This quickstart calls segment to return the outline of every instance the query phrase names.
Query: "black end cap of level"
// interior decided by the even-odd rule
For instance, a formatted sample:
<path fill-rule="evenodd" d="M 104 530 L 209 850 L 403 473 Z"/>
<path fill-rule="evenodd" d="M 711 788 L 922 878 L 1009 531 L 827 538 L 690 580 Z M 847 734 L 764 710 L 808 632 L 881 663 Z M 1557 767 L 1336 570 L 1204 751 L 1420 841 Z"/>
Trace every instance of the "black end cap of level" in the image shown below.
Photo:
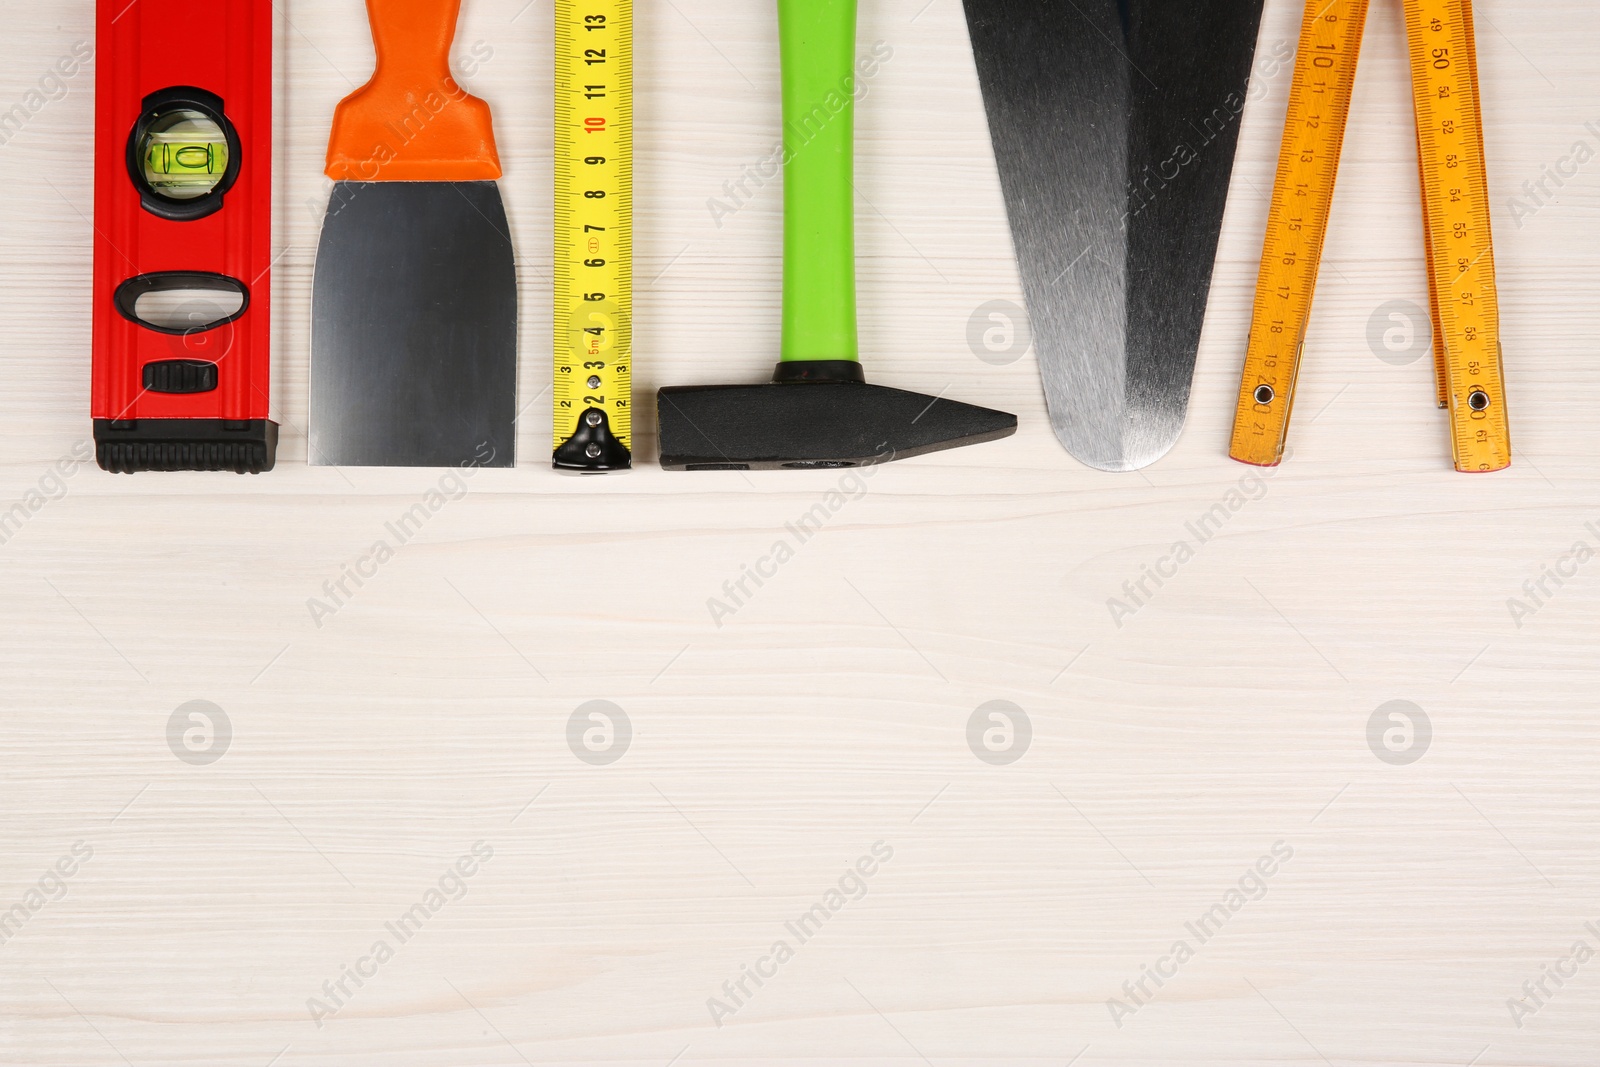
<path fill-rule="evenodd" d="M 108 473 L 127 474 L 149 471 L 192 471 L 258 474 L 274 469 L 279 435 L 279 425 L 269 420 L 164 419 L 94 420 L 97 462 Z"/>

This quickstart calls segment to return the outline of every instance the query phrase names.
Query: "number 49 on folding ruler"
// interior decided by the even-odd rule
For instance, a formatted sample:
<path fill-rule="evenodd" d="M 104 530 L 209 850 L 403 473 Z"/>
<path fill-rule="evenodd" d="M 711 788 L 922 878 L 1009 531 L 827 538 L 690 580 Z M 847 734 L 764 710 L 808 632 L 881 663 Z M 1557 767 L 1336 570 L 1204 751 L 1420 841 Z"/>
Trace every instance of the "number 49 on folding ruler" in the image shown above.
<path fill-rule="evenodd" d="M 1471 0 L 1404 0 L 1410 51 L 1432 311 L 1439 405 L 1448 411 L 1456 470 L 1466 472 L 1495 472 L 1511 465 L 1511 447 L 1501 358 L 1500 325 Z M 1369 0 L 1308 0 L 1284 133 L 1230 455 L 1241 462 L 1273 467 L 1282 461 L 1300 362 L 1332 203 Z"/>
<path fill-rule="evenodd" d="M 555 149 L 554 465 L 557 470 L 594 474 L 630 470 L 632 443 L 632 387 L 633 73 L 632 0 L 556 0 Z"/>

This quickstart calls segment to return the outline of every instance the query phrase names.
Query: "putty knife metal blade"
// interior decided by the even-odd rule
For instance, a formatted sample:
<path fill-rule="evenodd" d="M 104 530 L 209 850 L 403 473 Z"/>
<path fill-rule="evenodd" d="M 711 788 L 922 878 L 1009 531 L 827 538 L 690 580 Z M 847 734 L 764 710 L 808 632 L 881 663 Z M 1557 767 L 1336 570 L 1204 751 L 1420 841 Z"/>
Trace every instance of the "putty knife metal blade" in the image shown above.
<path fill-rule="evenodd" d="M 312 464 L 363 466 L 510 466 L 514 460 L 517 329 L 517 291 L 512 246 L 500 194 L 494 182 L 341 182 L 336 185 L 320 241 L 313 290 L 310 456 Z"/>
<path fill-rule="evenodd" d="M 1053 428 L 1068 451 L 1091 467 L 1112 471 L 1137 470 L 1158 460 L 1177 442 L 1184 421 L 1263 4 L 1261 0 L 964 0 Z"/>
<path fill-rule="evenodd" d="M 517 355 L 517 285 L 509 226 L 496 180 L 502 175 L 488 104 L 463 91 L 448 67 L 461 0 L 365 0 L 378 60 L 371 80 L 339 104 L 331 131 L 326 174 L 336 182 L 321 235 L 313 285 L 309 449 L 313 465 L 513 466 Z"/>

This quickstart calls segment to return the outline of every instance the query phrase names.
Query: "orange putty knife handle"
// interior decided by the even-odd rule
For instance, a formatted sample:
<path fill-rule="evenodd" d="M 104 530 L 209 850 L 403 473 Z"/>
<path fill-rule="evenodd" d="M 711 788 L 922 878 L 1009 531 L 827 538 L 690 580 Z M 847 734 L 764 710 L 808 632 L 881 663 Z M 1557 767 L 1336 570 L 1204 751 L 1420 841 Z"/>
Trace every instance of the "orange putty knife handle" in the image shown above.
<path fill-rule="evenodd" d="M 451 74 L 449 63 L 461 0 L 366 0 L 377 60 L 372 80 L 342 101 L 335 112 L 325 174 L 336 181 L 468 181 L 497 179 L 502 175 L 488 103 L 465 92 Z"/>

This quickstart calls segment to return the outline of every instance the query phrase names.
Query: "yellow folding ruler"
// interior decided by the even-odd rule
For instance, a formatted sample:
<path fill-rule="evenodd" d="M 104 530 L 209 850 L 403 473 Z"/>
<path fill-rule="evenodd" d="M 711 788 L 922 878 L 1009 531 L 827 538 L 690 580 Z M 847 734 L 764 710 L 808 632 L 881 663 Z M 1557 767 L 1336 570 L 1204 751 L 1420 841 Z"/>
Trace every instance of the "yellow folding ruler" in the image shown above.
<path fill-rule="evenodd" d="M 554 467 L 578 473 L 605 473 L 630 469 L 632 452 L 633 0 L 556 0 L 554 283 Z"/>
<path fill-rule="evenodd" d="M 1471 0 L 1403 0 L 1410 48 L 1430 286 L 1439 405 L 1448 411 L 1456 470 L 1467 472 L 1501 471 L 1511 464 L 1511 451 L 1501 355 L 1499 314 Z M 1369 0 L 1308 0 L 1292 85 L 1230 454 L 1244 463 L 1273 467 L 1282 461 L 1302 352 L 1335 188 Z"/>

